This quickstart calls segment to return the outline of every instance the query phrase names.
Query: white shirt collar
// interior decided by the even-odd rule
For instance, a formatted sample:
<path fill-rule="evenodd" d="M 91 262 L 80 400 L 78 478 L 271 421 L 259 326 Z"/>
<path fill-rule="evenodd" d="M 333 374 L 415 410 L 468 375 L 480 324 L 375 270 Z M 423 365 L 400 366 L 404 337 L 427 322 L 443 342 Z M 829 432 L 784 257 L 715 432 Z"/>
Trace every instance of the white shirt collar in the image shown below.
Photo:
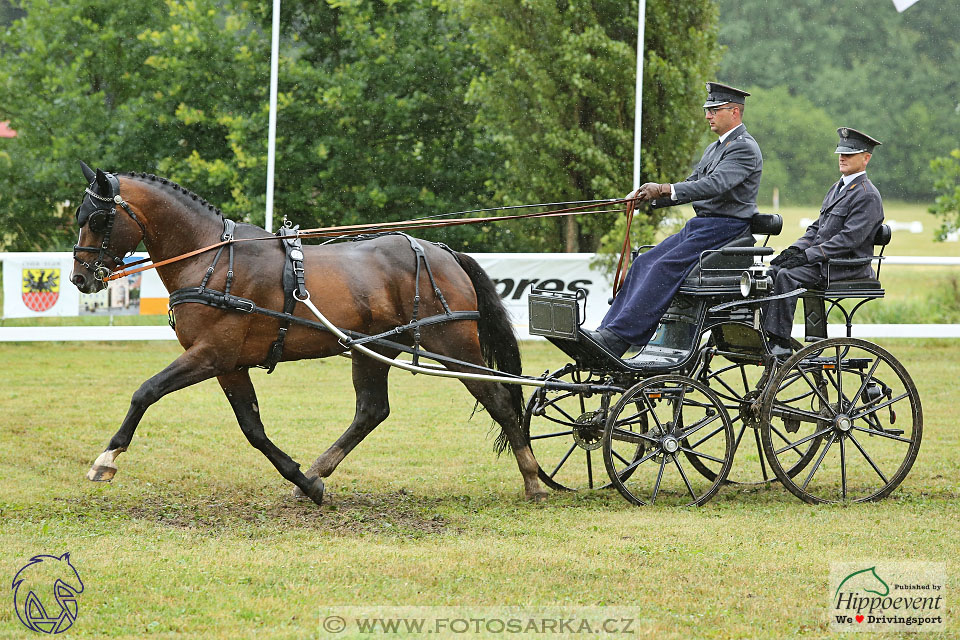
<path fill-rule="evenodd" d="M 740 128 L 744 126 L 742 123 L 719 136 L 719 142 L 722 144 L 729 136 Z"/>
<path fill-rule="evenodd" d="M 862 175 L 865 175 L 866 171 L 865 170 L 860 172 L 846 176 L 842 176 L 842 179 L 844 187 L 850 184 L 853 180 Z"/>

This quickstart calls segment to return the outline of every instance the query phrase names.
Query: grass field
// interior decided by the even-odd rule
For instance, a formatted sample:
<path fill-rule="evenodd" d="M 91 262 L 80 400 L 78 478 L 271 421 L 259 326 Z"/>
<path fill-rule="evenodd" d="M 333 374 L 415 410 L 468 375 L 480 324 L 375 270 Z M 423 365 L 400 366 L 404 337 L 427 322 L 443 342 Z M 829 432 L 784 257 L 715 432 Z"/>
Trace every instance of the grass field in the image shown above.
<path fill-rule="evenodd" d="M 512 456 L 494 457 L 489 418 L 483 413 L 469 419 L 472 403 L 459 383 L 396 372 L 392 377 L 393 414 L 331 476 L 324 507 L 291 500 L 288 486 L 263 457 L 246 443 L 216 382 L 206 382 L 167 397 L 148 411 L 112 484 L 90 484 L 82 476 L 117 427 L 138 384 L 180 353 L 174 344 L 1 344 L 0 351 L 0 563 L 8 580 L 32 555 L 69 553 L 85 584 L 77 621 L 64 638 L 319 638 L 319 611 L 357 605 L 518 605 L 532 611 L 553 607 L 604 607 L 636 618 L 635 634 L 663 638 L 758 638 L 831 637 L 826 616 L 830 562 L 853 560 L 921 560 L 947 563 L 947 638 L 960 632 L 956 601 L 960 533 L 956 524 L 960 483 L 955 381 L 960 377 L 960 342 L 896 340 L 881 343 L 903 361 L 919 387 L 925 413 L 923 446 L 912 472 L 893 496 L 879 503 L 820 507 L 803 504 L 778 486 L 748 489 L 726 487 L 702 508 L 631 507 L 613 491 L 552 495 L 545 504 L 526 503 Z M 341 433 L 354 412 L 348 360 L 334 359 L 281 365 L 273 375 L 253 374 L 269 436 L 297 460 L 307 465 Z M 565 358 L 548 344 L 524 344 L 525 371 L 534 374 L 563 365 Z M 24 638 L 29 634 L 14 615 L 10 594 L 0 609 L 0 638 Z"/>

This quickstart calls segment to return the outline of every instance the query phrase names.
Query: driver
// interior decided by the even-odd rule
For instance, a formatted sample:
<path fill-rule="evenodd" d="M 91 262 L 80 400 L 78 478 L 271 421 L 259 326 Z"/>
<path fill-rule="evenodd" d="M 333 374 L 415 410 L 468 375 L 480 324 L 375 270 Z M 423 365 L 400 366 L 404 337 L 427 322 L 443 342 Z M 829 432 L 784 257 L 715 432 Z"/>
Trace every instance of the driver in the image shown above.
<path fill-rule="evenodd" d="M 758 212 L 756 201 L 762 170 L 762 157 L 759 147 L 742 122 L 745 99 L 750 93 L 716 82 L 708 82 L 706 86 L 708 96 L 703 106 L 706 120 L 719 139 L 707 147 L 692 174 L 683 181 L 673 184 L 646 183 L 626 198 L 635 197 L 638 202 L 649 201 L 654 208 L 691 203 L 696 214 L 682 229 L 636 259 L 627 273 L 622 287 L 596 331 L 584 331 L 590 338 L 618 357 L 622 356 L 631 345 L 642 346 L 648 343 L 685 277 L 696 264 L 702 251 L 717 249 L 749 231 L 751 218 Z"/>

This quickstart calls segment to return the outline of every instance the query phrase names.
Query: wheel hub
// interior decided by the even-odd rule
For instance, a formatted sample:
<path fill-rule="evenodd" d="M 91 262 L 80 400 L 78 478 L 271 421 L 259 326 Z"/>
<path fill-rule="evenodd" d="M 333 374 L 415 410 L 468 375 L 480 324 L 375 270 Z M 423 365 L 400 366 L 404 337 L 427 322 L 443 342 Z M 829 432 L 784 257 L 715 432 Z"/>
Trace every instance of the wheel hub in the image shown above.
<path fill-rule="evenodd" d="M 679 450 L 680 446 L 679 440 L 673 436 L 667 436 L 661 440 L 661 447 L 664 452 L 672 454 Z"/>
<path fill-rule="evenodd" d="M 602 410 L 588 412 L 583 414 L 577 418 L 572 429 L 572 435 L 575 443 L 581 448 L 588 451 L 597 449 L 602 446 L 603 424 L 605 420 L 606 412 Z"/>
<path fill-rule="evenodd" d="M 852 428 L 853 422 L 850 417 L 844 414 L 840 414 L 835 418 L 834 425 L 837 430 L 842 433 L 848 433 Z"/>

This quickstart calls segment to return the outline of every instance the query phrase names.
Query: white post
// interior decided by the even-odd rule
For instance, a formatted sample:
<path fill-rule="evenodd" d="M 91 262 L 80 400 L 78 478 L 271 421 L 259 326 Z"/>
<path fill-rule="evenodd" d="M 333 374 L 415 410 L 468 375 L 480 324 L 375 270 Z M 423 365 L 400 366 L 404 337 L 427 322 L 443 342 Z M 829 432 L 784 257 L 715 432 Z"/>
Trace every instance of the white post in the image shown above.
<path fill-rule="evenodd" d="M 265 229 L 272 233 L 273 217 L 274 181 L 277 109 L 278 75 L 279 39 L 280 26 L 279 22 L 280 12 L 280 0 L 274 0 L 273 5 L 271 54 L 268 138 L 268 149 L 267 172 Z"/>
<path fill-rule="evenodd" d="M 634 157 L 633 172 L 633 190 L 640 188 L 641 137 L 642 107 L 642 92 L 644 45 L 645 11 L 645 0 L 639 0 L 638 7 L 637 65 L 635 107 Z"/>

